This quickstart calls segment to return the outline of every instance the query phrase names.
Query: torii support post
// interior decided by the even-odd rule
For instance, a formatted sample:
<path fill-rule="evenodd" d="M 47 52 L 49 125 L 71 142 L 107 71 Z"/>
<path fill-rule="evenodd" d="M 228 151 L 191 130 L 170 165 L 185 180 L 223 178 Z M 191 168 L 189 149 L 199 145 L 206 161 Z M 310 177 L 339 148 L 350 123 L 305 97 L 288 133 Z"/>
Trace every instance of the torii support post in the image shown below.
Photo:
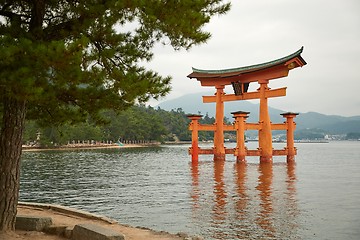
<path fill-rule="evenodd" d="M 225 156 L 224 137 L 224 104 L 223 100 L 224 90 L 224 85 L 220 85 L 216 86 L 216 114 L 215 123 L 216 129 L 214 133 L 214 160 L 225 160 Z"/>
<path fill-rule="evenodd" d="M 289 163 L 295 161 L 296 149 L 294 145 L 294 132 L 296 127 L 296 123 L 294 122 L 294 118 L 299 114 L 297 113 L 288 112 L 286 113 L 280 114 L 286 119 L 287 140 L 287 162 Z"/>
<path fill-rule="evenodd" d="M 268 162 L 272 162 L 273 149 L 272 148 L 272 140 L 271 123 L 269 114 L 268 109 L 268 103 L 266 95 L 266 91 L 269 89 L 268 86 L 268 80 L 261 80 L 259 81 L 260 87 L 259 91 L 260 93 L 260 103 L 259 120 L 261 127 L 259 130 L 259 147 L 261 151 L 260 162 L 263 163 Z"/>
<path fill-rule="evenodd" d="M 191 121 L 189 128 L 192 132 L 192 148 L 191 146 L 190 152 L 192 156 L 192 163 L 198 163 L 198 157 L 199 153 L 198 140 L 199 122 L 199 121 L 202 117 L 202 115 L 192 114 L 191 115 L 187 115 L 187 116 Z"/>
<path fill-rule="evenodd" d="M 234 123 L 236 131 L 237 137 L 237 144 L 234 155 L 236 155 L 237 162 L 245 162 L 246 150 L 247 150 L 245 144 L 245 132 L 246 118 L 248 118 L 248 116 L 249 112 L 237 111 L 239 112 L 232 112 L 233 116 L 235 119 L 235 123 Z"/>

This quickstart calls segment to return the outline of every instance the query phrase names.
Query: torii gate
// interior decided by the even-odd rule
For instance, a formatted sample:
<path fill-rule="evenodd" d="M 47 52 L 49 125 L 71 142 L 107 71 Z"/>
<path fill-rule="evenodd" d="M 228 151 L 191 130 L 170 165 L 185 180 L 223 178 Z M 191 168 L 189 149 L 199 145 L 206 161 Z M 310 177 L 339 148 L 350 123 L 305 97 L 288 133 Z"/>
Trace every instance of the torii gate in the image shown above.
<path fill-rule="evenodd" d="M 250 66 L 220 70 L 202 70 L 194 68 L 192 73 L 187 76 L 190 78 L 195 78 L 201 82 L 201 86 L 212 86 L 216 88 L 215 96 L 203 96 L 203 103 L 216 102 L 216 115 L 214 125 L 203 125 L 198 122 L 202 116 L 200 115 L 187 115 L 191 120 L 189 128 L 192 132 L 192 147 L 190 147 L 189 152 L 192 156 L 192 161 L 197 162 L 199 154 L 214 154 L 214 160 L 225 160 L 225 154 L 234 154 L 238 161 L 245 161 L 245 156 L 260 156 L 260 162 L 272 162 L 272 155 L 287 155 L 287 161 L 293 161 L 296 154 L 296 149 L 294 146 L 294 136 L 295 124 L 293 120 L 297 114 L 292 112 L 281 114 L 286 118 L 286 122 L 281 124 L 275 124 L 271 123 L 268 110 L 268 98 L 275 97 L 286 96 L 286 88 L 270 89 L 268 86 L 269 81 L 275 79 L 288 76 L 289 71 L 295 68 L 305 66 L 306 62 L 301 56 L 303 47 L 294 53 L 279 59 L 264 63 Z M 259 119 L 259 123 L 246 123 L 247 113 L 241 111 L 232 113 L 235 119 L 234 125 L 224 125 L 224 102 L 231 101 L 248 100 L 251 99 L 260 99 Z M 287 148 L 280 150 L 274 150 L 272 147 L 272 130 L 287 130 Z M 198 146 L 198 131 L 214 131 L 214 147 L 211 149 L 200 149 Z M 251 129 L 258 130 L 259 146 L 258 150 L 248 150 L 245 146 L 245 141 L 244 136 L 245 130 Z M 237 131 L 237 145 L 235 149 L 226 149 L 224 146 L 224 131 Z M 261 86 L 254 92 L 248 92 L 248 87 L 251 82 L 257 82 Z M 232 85 L 234 90 L 234 94 L 225 94 L 224 89 L 226 85 Z"/>

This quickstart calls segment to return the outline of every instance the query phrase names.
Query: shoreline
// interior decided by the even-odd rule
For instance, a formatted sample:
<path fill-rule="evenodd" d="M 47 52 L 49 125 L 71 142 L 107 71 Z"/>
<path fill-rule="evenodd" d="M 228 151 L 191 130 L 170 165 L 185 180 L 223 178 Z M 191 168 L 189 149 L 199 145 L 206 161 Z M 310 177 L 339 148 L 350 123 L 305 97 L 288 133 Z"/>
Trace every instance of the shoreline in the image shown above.
<path fill-rule="evenodd" d="M 18 216 L 26 216 L 31 218 L 35 217 L 39 218 L 48 217 L 52 218 L 52 227 L 60 226 L 64 227 L 65 226 L 72 230 L 77 224 L 91 224 L 117 232 L 125 235 L 125 239 L 137 239 L 141 240 L 150 239 L 168 240 L 183 239 L 203 239 L 201 238 L 194 238 L 183 233 L 173 234 L 166 232 L 140 227 L 134 227 L 126 224 L 122 224 L 115 220 L 102 215 L 95 214 L 85 211 L 60 205 L 28 202 L 18 202 Z M 16 230 L 16 233 L 25 239 L 37 239 L 46 240 L 54 239 L 54 234 L 49 234 L 46 230 L 45 232 L 39 231 L 26 231 Z M 55 239 L 67 239 L 67 237 L 55 233 L 59 238 Z"/>
<path fill-rule="evenodd" d="M 23 146 L 22 149 L 23 152 L 42 151 L 55 151 L 60 150 L 58 151 L 75 150 L 82 150 L 103 149 L 115 149 L 120 148 L 118 149 L 125 148 L 139 148 L 143 147 L 160 146 L 160 144 L 158 143 L 154 143 L 150 144 L 126 144 L 121 146 L 117 144 L 100 144 L 102 145 L 96 144 L 81 144 L 65 145 L 57 147 L 35 147 Z"/>

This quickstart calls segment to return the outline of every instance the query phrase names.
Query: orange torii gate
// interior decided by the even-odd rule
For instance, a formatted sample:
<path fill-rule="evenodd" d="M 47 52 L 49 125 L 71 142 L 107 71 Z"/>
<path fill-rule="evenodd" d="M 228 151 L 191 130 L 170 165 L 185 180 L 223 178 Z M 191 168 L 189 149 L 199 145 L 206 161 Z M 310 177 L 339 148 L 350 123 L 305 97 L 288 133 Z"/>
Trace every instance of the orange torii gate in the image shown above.
<path fill-rule="evenodd" d="M 268 109 L 268 98 L 286 96 L 286 88 L 270 89 L 268 86 L 269 81 L 275 79 L 288 76 L 289 71 L 295 68 L 305 66 L 306 62 L 301 56 L 303 47 L 294 53 L 282 58 L 272 61 L 260 64 L 250 66 L 221 70 L 202 70 L 194 68 L 192 73 L 187 76 L 190 78 L 196 78 L 201 84 L 201 86 L 212 86 L 216 88 L 216 92 L 214 96 L 203 96 L 203 103 L 216 102 L 216 115 L 214 125 L 204 125 L 198 123 L 202 116 L 194 114 L 188 116 L 191 120 L 189 128 L 192 132 L 192 147 L 190 147 L 189 152 L 192 156 L 192 161 L 197 163 L 199 154 L 214 154 L 214 160 L 225 160 L 225 154 L 234 154 L 238 161 L 245 161 L 245 156 L 260 156 L 260 162 L 272 162 L 273 155 L 287 155 L 287 161 L 293 161 L 296 154 L 296 149 L 294 146 L 294 136 L 295 124 L 294 119 L 298 113 L 286 113 L 282 114 L 286 121 L 285 123 L 275 124 L 271 123 Z M 246 118 L 249 113 L 240 111 L 232 113 L 235 119 L 234 125 L 224 125 L 224 102 L 230 101 L 249 100 L 250 99 L 260 99 L 259 119 L 259 123 L 247 123 Z M 274 150 L 272 146 L 272 130 L 287 130 L 287 145 L 285 149 L 278 150 Z M 214 131 L 214 147 L 211 149 L 202 149 L 198 147 L 198 131 Z M 246 130 L 252 130 L 258 130 L 259 147 L 255 150 L 246 149 L 244 135 Z M 237 146 L 233 149 L 226 149 L 224 146 L 224 131 L 237 131 Z M 256 82 L 261 86 L 254 92 L 248 92 L 248 87 L 251 82 Z M 225 94 L 224 89 L 226 85 L 232 85 L 235 94 Z"/>

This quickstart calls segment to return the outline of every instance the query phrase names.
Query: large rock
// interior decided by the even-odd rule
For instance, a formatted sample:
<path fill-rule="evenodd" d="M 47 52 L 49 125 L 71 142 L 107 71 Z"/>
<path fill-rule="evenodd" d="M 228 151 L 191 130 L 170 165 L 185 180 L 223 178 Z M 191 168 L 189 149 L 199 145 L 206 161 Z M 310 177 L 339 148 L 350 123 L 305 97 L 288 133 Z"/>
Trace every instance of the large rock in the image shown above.
<path fill-rule="evenodd" d="M 43 230 L 44 232 L 52 235 L 65 236 L 65 233 L 68 227 L 67 225 L 53 225 L 48 227 L 47 227 Z"/>
<path fill-rule="evenodd" d="M 122 234 L 109 229 L 104 228 L 97 225 L 89 224 L 79 224 L 74 227 L 72 235 L 72 239 L 75 240 L 125 240 L 125 236 Z"/>
<path fill-rule="evenodd" d="M 16 218 L 16 226 L 15 224 L 16 229 L 20 230 L 31 231 L 42 231 L 46 228 L 48 228 L 51 224 L 52 226 L 52 221 L 51 217 L 28 216 L 22 215 L 18 215 Z"/>

